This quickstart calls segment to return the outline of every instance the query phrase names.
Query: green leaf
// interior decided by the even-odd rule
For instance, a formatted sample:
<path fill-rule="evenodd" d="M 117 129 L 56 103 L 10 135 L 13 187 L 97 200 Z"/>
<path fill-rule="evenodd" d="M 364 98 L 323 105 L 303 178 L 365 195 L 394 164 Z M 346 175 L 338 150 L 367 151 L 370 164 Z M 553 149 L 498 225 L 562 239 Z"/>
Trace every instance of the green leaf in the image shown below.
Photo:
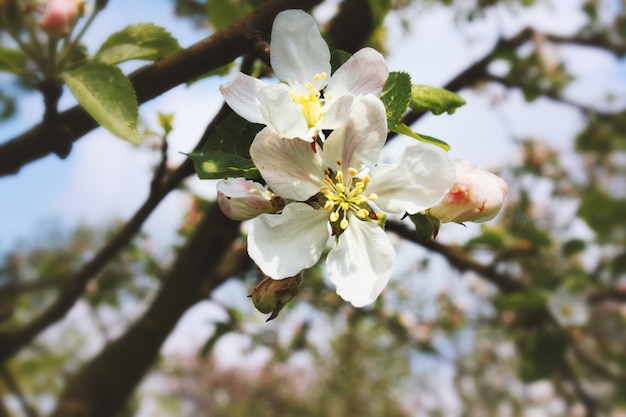
<path fill-rule="evenodd" d="M 151 24 L 136 24 L 128 26 L 124 29 L 111 35 L 101 46 L 95 57 L 98 61 L 112 65 L 134 59 L 139 59 L 153 61 L 168 56 L 181 50 L 179 43 L 171 34 L 161 27 Z"/>
<path fill-rule="evenodd" d="M 495 305 L 502 310 L 509 310 L 517 312 L 522 312 L 535 311 L 541 309 L 545 304 L 545 297 L 541 291 L 532 289 L 527 291 L 518 293 L 508 294 L 501 294 L 495 297 Z"/>
<path fill-rule="evenodd" d="M 414 112 L 430 111 L 437 116 L 445 112 L 453 114 L 457 108 L 466 104 L 465 100 L 455 93 L 448 90 L 422 85 L 412 85 L 411 90 L 411 97 L 409 105 Z"/>
<path fill-rule="evenodd" d="M 398 123 L 392 130 L 393 132 L 411 137 L 425 143 L 433 144 L 447 151 L 451 149 L 450 145 L 443 141 L 439 139 L 429 136 L 421 134 L 416 133 L 409 127 L 403 123 Z"/>
<path fill-rule="evenodd" d="M 21 51 L 8 48 L 0 46 L 0 71 L 4 72 L 8 72 L 16 74 L 20 74 L 23 73 L 26 61 L 24 53 Z"/>
<path fill-rule="evenodd" d="M 436 231 L 438 228 L 439 224 L 434 222 L 434 219 L 424 214 L 419 213 L 414 215 L 409 216 L 412 222 L 415 224 L 417 236 L 420 241 L 428 241 L 433 239 L 436 235 Z"/>
<path fill-rule="evenodd" d="M 520 342 L 521 358 L 518 371 L 521 380 L 525 382 L 530 382 L 549 377 L 562 366 L 567 344 L 567 339 L 558 334 L 548 332 L 541 330 L 537 330 L 527 336 Z"/>
<path fill-rule="evenodd" d="M 211 26 L 217 31 L 221 30 L 242 19 L 251 11 L 251 7 L 246 3 L 248 2 L 233 0 L 207 0 L 206 5 L 207 18 Z"/>
<path fill-rule="evenodd" d="M 409 74 L 402 72 L 391 72 L 383 87 L 380 98 L 385 105 L 388 125 L 388 130 L 393 130 L 400 122 L 408 107 L 411 96 L 411 82 Z"/>
<path fill-rule="evenodd" d="M 101 125 L 110 132 L 120 138 L 134 144 L 139 144 L 143 141 L 137 129 L 138 111 L 138 106 L 134 90 L 129 80 L 118 68 L 98 62 L 90 62 L 72 71 L 63 72 L 61 76 L 81 106 Z"/>
<path fill-rule="evenodd" d="M 250 179 L 259 178 L 259 173 L 249 155 L 249 148 L 255 136 L 264 126 L 251 123 L 235 114 L 231 114 L 217 127 L 208 139 L 205 145 L 200 151 L 187 154 L 189 158 L 193 160 L 197 175 L 202 179 L 220 179 L 228 177 L 242 177 Z"/>
<path fill-rule="evenodd" d="M 241 156 L 222 151 L 213 150 L 209 152 L 196 152 L 186 155 L 193 160 L 196 171 L 200 179 L 220 179 L 228 177 L 241 177 L 251 179 L 258 178 L 259 173 L 251 159 L 247 159 Z"/>
<path fill-rule="evenodd" d="M 331 74 L 334 74 L 336 70 L 349 60 L 352 55 L 348 52 L 343 50 L 337 50 L 339 49 L 331 51 L 331 57 L 330 61 L 331 65 Z"/>

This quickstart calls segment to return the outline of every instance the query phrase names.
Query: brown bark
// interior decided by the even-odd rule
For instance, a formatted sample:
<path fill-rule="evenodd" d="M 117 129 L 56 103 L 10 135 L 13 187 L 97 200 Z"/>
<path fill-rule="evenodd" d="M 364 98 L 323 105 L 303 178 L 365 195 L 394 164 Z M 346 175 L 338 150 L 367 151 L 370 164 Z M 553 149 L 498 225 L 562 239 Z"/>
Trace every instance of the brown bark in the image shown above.
<path fill-rule="evenodd" d="M 194 234 L 182 249 L 175 264 L 164 278 L 164 283 L 155 299 L 143 316 L 118 339 L 105 346 L 103 350 L 73 376 L 69 380 L 65 390 L 59 399 L 56 410 L 52 413 L 51 417 L 102 417 L 114 415 L 122 409 L 138 383 L 155 361 L 162 344 L 186 310 L 209 294 L 213 289 L 224 281 L 227 277 L 216 272 L 223 258 L 238 235 L 238 223 L 224 217 L 218 206 L 214 205 L 199 224 Z"/>

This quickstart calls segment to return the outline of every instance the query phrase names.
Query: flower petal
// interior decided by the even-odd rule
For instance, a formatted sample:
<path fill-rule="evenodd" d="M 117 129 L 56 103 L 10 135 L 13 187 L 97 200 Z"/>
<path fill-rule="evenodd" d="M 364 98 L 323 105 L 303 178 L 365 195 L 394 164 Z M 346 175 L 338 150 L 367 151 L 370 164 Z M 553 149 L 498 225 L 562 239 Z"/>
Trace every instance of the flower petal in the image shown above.
<path fill-rule="evenodd" d="M 455 169 L 454 164 L 445 151 L 435 145 L 418 143 L 405 149 L 399 160 L 394 165 L 376 166 L 370 172 L 371 181 L 366 191 L 377 193 L 379 198 L 374 202 L 383 210 L 392 213 L 401 213 L 406 212 L 413 214 L 429 208 L 438 202 L 448 191 L 452 187 L 455 177 Z"/>
<path fill-rule="evenodd" d="M 250 156 L 270 188 L 273 192 L 286 199 L 304 201 L 319 192 L 323 182 L 324 174 L 319 153 L 312 150 L 312 144 L 299 140 L 293 140 L 282 138 L 270 129 L 266 127 L 257 134 L 250 148 Z"/>
<path fill-rule="evenodd" d="M 242 73 L 235 73 L 226 84 L 220 85 L 219 89 L 228 105 L 239 115 L 250 122 L 265 124 L 264 118 L 261 112 L 259 100 L 257 98 L 257 92 L 268 85 L 266 82 Z"/>
<path fill-rule="evenodd" d="M 368 94 L 380 95 L 383 85 L 388 77 L 389 73 L 384 57 L 377 51 L 371 48 L 363 48 L 357 52 L 335 72 L 328 83 L 327 91 L 336 96 L 348 93 L 355 95 Z"/>
<path fill-rule="evenodd" d="M 330 130 L 334 130 L 346 123 L 353 103 L 356 98 L 350 94 L 344 94 L 335 99 L 327 101 L 325 107 L 325 113 L 321 121 L 314 129 L 321 130 L 327 129 Z"/>
<path fill-rule="evenodd" d="M 309 137 L 307 123 L 301 111 L 291 98 L 289 88 L 283 84 L 276 85 L 270 85 L 258 91 L 257 96 L 264 122 L 262 122 L 268 126 L 280 136 L 289 139 L 300 138 L 311 143 L 312 139 Z"/>
<path fill-rule="evenodd" d="M 316 21 L 312 16 L 301 10 L 288 10 L 280 13 L 276 18 L 272 27 L 270 57 L 271 65 L 277 77 L 282 81 L 286 82 L 292 87 L 296 84 L 303 85 L 307 82 L 311 82 L 315 88 L 320 89 L 328 82 L 324 80 L 314 81 L 314 75 L 324 73 L 330 76 L 330 52 L 328 46 L 320 34 Z"/>
<path fill-rule="evenodd" d="M 362 162 L 370 166 L 375 164 L 378 160 L 387 135 L 387 125 L 385 109 L 381 101 L 373 95 L 368 95 L 354 101 L 347 122 L 342 126 L 331 133 L 325 143 L 322 156 L 324 163 L 324 167 L 331 168 L 336 171 L 341 168 L 346 172 L 349 167 L 360 169 Z M 339 166 L 336 162 L 341 161 Z"/>
<path fill-rule="evenodd" d="M 374 302 L 387 284 L 392 273 L 395 259 L 395 251 L 386 234 L 376 223 L 368 221 L 361 221 L 352 216 L 348 228 L 340 235 L 338 244 L 329 253 L 326 260 L 327 269 L 330 279 L 336 286 L 337 294 L 356 307 L 361 307 Z"/>
<path fill-rule="evenodd" d="M 321 210 L 316 210 L 304 203 L 291 203 L 286 206 L 281 214 L 262 214 L 252 220 L 248 238 L 248 252 L 250 256 L 263 273 L 274 279 L 281 279 L 295 275 L 304 269 L 309 268 L 316 264 L 322 253 L 330 235 L 328 228 L 328 212 Z"/>

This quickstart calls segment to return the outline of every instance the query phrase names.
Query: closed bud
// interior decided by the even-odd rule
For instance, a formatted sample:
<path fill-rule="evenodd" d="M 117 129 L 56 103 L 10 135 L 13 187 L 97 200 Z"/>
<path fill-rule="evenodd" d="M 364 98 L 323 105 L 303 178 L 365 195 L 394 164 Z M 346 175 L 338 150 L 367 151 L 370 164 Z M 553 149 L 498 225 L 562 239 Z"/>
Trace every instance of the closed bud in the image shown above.
<path fill-rule="evenodd" d="M 254 289 L 251 295 L 249 295 L 258 311 L 262 313 L 272 313 L 266 321 L 274 319 L 286 304 L 297 295 L 298 289 L 302 279 L 301 272 L 297 275 L 279 280 L 275 280 L 269 277 L 264 278 Z"/>
<path fill-rule="evenodd" d="M 283 208 L 284 204 L 283 199 L 274 194 L 262 185 L 253 181 L 242 178 L 228 178 L 221 181 L 217 184 L 217 189 L 218 193 L 217 200 L 218 204 L 226 216 L 234 220 L 247 220 L 255 217 L 263 213 L 274 213 Z"/>
<path fill-rule="evenodd" d="M 460 223 L 468 221 L 477 222 L 482 222 L 490 220 L 498 214 L 503 204 L 508 188 L 503 179 L 488 171 L 477 169 L 474 163 L 466 160 L 455 160 L 456 176 L 454 184 L 450 190 L 439 203 L 427 210 L 429 215 L 444 222 L 453 222 Z"/>
<path fill-rule="evenodd" d="M 84 1 L 66 0 L 48 0 L 40 22 L 40 26 L 49 36 L 58 37 L 65 36 L 69 33 L 72 26 L 78 17 L 83 12 L 84 6 Z"/>

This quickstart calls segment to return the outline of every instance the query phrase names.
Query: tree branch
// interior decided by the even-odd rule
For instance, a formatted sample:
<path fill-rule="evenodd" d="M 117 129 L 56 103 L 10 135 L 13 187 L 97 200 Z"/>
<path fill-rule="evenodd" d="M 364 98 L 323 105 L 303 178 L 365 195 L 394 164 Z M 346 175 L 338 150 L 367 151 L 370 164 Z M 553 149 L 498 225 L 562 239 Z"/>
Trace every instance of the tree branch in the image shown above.
<path fill-rule="evenodd" d="M 133 216 L 115 236 L 109 240 L 99 252 L 76 273 L 71 282 L 65 285 L 59 297 L 39 315 L 20 328 L 0 332 L 0 362 L 3 362 L 29 343 L 46 328 L 64 317 L 82 295 L 87 285 L 102 269 L 139 232 L 144 222 L 168 193 L 178 187 L 183 180 L 194 172 L 193 163 L 190 159 L 186 159 L 177 169 L 168 175 L 162 186 L 156 186 L 157 182 L 152 182 L 149 195 L 144 203 Z M 207 132 L 211 131 L 232 111 L 225 104 L 207 128 Z M 194 149 L 199 150 L 209 135 L 205 134 Z"/>
<path fill-rule="evenodd" d="M 434 240 L 422 241 L 419 239 L 415 231 L 410 229 L 402 223 L 393 221 L 386 222 L 386 230 L 390 231 L 405 239 L 424 247 L 445 257 L 448 262 L 454 267 L 461 272 L 472 271 L 480 275 L 498 287 L 502 292 L 507 293 L 522 291 L 525 289 L 525 284 L 497 271 L 491 266 L 482 264 L 472 259 L 459 249 L 454 247 L 442 244 Z"/>
<path fill-rule="evenodd" d="M 194 79 L 206 73 L 229 63 L 245 53 L 253 51 L 259 39 L 268 39 L 271 26 L 276 14 L 283 10 L 291 8 L 311 8 L 322 0 L 275 0 L 265 4 L 243 20 L 173 55 L 141 68 L 129 76 L 136 93 L 138 102 L 141 104 L 179 85 Z M 67 156 L 71 150 L 72 143 L 99 125 L 81 108 L 77 106 L 58 114 L 53 125 L 42 122 L 20 135 L 0 145 L 0 176 L 16 173 L 26 164 L 53 153 L 63 157 Z"/>
<path fill-rule="evenodd" d="M 239 223 L 225 217 L 217 205 L 212 205 L 208 214 L 206 214 L 179 254 L 175 263 L 163 280 L 164 283 L 154 301 L 144 315 L 119 338 L 109 344 L 71 378 L 51 417 L 102 417 L 114 415 L 122 409 L 137 384 L 155 361 L 162 344 L 186 310 L 205 297 L 228 277 L 216 273 L 222 259 L 228 252 L 231 245 L 238 236 Z"/>

